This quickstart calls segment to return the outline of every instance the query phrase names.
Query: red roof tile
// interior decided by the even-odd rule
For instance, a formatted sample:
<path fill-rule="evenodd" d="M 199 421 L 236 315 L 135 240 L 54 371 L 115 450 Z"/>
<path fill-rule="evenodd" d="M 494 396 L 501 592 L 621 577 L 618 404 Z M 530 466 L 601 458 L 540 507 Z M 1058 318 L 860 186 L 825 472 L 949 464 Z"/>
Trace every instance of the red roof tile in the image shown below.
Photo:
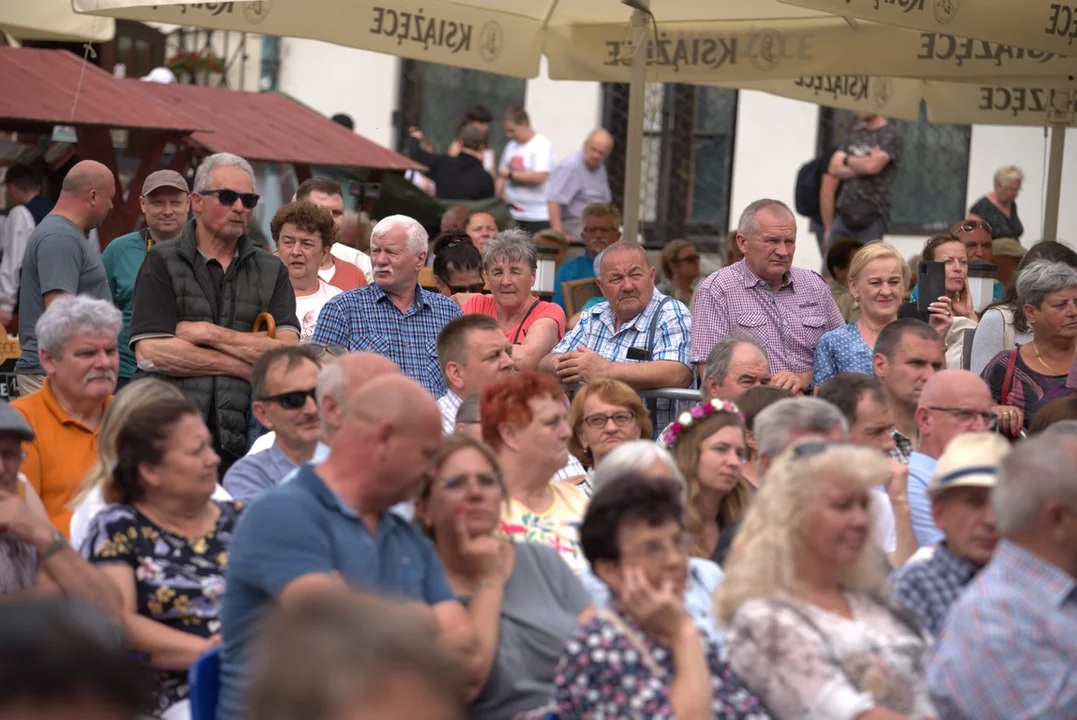
<path fill-rule="evenodd" d="M 58 125 L 74 125 L 166 130 L 189 132 L 204 126 L 189 117 L 176 112 L 146 93 L 139 86 L 118 81 L 111 74 L 65 50 L 1 47 L 0 52 L 0 124 L 31 123 Z"/>
<path fill-rule="evenodd" d="M 256 93 L 188 85 L 143 83 L 147 91 L 168 104 L 171 108 L 188 116 L 190 122 L 211 132 L 195 132 L 190 139 L 212 152 L 230 152 L 251 160 L 273 162 L 395 170 L 422 169 L 420 165 L 349 130 L 283 95 L 271 93 Z"/>

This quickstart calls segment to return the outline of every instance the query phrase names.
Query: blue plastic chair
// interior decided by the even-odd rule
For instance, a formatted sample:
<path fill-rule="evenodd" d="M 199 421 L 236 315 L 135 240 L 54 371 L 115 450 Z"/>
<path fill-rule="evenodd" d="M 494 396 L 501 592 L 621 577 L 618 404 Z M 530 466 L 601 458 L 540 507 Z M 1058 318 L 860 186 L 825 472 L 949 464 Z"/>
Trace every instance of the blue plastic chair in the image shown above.
<path fill-rule="evenodd" d="M 220 649 L 217 645 L 200 656 L 189 671 L 188 679 L 190 688 L 189 693 L 191 720 L 216 720 L 216 711 L 220 687 Z"/>

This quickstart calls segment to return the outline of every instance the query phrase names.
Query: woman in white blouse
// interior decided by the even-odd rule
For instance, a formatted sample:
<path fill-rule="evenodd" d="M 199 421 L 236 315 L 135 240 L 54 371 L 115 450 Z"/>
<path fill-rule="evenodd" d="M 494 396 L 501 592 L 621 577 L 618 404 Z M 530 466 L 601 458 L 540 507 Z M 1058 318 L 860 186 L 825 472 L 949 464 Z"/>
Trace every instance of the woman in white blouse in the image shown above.
<path fill-rule="evenodd" d="M 886 720 L 936 718 L 923 682 L 923 656 L 929 639 L 912 616 L 896 608 L 882 595 L 887 565 L 872 537 L 871 489 L 888 478 L 886 456 L 872 448 L 808 441 L 795 445 L 772 466 L 734 543 L 716 601 L 719 620 L 729 624 L 724 643 L 731 666 L 778 718 L 807 720 Z"/>

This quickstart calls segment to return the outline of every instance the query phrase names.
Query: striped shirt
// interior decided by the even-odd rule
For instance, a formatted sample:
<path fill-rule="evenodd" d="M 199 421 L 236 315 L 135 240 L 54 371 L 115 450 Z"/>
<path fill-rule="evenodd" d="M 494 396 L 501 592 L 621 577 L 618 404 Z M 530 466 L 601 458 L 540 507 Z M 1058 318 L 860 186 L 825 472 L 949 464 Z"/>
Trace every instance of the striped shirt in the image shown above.
<path fill-rule="evenodd" d="M 691 313 L 684 304 L 671 298 L 663 304 L 667 296 L 655 290 L 649 303 L 639 315 L 615 329 L 616 318 L 608 301 L 601 302 L 581 315 L 579 322 L 555 347 L 552 352 L 557 354 L 575 351 L 581 344 L 609 361 L 617 363 L 643 362 L 627 357 L 629 350 L 635 348 L 650 352 L 650 361 L 677 361 L 692 369 L 688 354 L 688 346 L 692 323 Z M 662 428 L 672 422 L 676 413 L 676 401 L 660 398 L 656 402 L 657 409 L 655 427 Z M 658 316 L 654 337 L 654 347 L 647 348 L 648 335 L 656 312 Z"/>
<path fill-rule="evenodd" d="M 1007 540 L 1001 540 L 992 559 L 952 607 L 942 635 L 927 663 L 926 675 L 929 691 L 942 718 L 986 720 L 1070 720 L 1077 717 L 1077 632 L 1077 584 L 1072 576 L 1039 556 Z"/>
<path fill-rule="evenodd" d="M 390 297 L 376 283 L 342 293 L 330 299 L 321 309 L 311 343 L 326 345 L 342 345 L 352 352 L 359 351 L 373 352 L 382 355 L 396 363 L 404 374 L 423 386 L 433 397 L 440 398 L 446 391 L 444 379 L 437 360 L 436 339 L 441 330 L 447 323 L 463 314 L 458 305 L 448 298 L 416 286 L 415 299 L 411 307 L 404 314 L 394 305 Z"/>

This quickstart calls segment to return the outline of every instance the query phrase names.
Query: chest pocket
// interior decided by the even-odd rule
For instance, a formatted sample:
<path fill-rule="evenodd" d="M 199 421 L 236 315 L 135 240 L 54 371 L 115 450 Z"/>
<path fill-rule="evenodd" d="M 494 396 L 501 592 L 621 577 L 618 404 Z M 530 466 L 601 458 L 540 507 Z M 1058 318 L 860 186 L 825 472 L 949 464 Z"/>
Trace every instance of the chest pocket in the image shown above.
<path fill-rule="evenodd" d="M 826 319 L 824 316 L 816 315 L 808 315 L 800 318 L 801 324 L 808 328 L 823 330 L 826 324 Z"/>
<path fill-rule="evenodd" d="M 358 341 L 355 346 L 349 349 L 354 352 L 359 351 L 376 353 L 394 360 L 391 355 L 391 345 L 388 339 L 382 335 L 367 331 L 359 334 Z"/>
<path fill-rule="evenodd" d="M 737 319 L 737 324 L 742 327 L 751 328 L 759 328 L 766 324 L 767 318 L 763 313 L 757 313 L 743 312 L 738 314 Z"/>

